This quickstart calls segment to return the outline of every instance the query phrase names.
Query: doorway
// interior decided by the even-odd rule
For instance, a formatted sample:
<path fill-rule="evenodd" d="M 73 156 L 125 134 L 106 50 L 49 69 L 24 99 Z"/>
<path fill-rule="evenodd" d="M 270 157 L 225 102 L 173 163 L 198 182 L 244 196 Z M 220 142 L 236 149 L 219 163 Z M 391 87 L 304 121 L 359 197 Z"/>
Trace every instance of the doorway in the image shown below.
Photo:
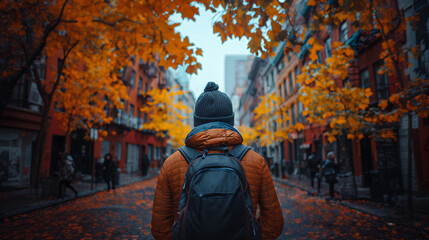
<path fill-rule="evenodd" d="M 361 148 L 361 152 L 362 172 L 362 183 L 363 187 L 367 187 L 371 186 L 371 178 L 370 174 L 373 169 L 373 161 L 372 156 L 371 141 L 369 138 L 365 137 L 360 142 Z"/>
<path fill-rule="evenodd" d="M 60 157 L 60 153 L 64 153 L 65 151 L 65 143 L 66 139 L 65 136 L 55 135 L 53 135 L 52 138 L 51 152 L 50 171 L 50 175 L 51 177 L 54 172 L 59 172 L 60 170 L 60 166 L 59 161 Z"/>

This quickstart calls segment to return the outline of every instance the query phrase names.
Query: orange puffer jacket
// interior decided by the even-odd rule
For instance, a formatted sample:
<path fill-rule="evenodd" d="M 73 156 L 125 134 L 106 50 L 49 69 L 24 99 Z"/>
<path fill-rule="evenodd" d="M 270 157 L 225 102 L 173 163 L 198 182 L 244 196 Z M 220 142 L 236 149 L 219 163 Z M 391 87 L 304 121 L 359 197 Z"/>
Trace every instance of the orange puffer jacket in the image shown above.
<path fill-rule="evenodd" d="M 179 200 L 187 169 L 188 164 L 180 152 L 177 151 L 166 159 L 162 167 L 158 180 L 156 188 L 150 227 L 153 235 L 155 239 L 172 239 L 172 225 L 177 219 L 177 214 L 179 206 Z M 259 207 L 259 220 L 261 224 L 263 233 L 263 239 L 275 239 L 281 234 L 284 223 L 282 212 L 268 167 L 263 157 L 250 149 L 241 160 L 249 184 L 254 207 L 253 211 L 256 217 L 257 208 Z M 186 145 L 203 151 L 206 147 L 214 147 L 222 145 L 233 146 L 242 143 L 242 138 L 238 131 L 230 126 L 225 128 L 225 124 L 220 124 L 221 128 L 216 128 L 216 124 L 204 128 L 204 124 L 192 130 L 188 135 L 186 141 Z M 200 131 L 194 131 L 198 128 Z"/>

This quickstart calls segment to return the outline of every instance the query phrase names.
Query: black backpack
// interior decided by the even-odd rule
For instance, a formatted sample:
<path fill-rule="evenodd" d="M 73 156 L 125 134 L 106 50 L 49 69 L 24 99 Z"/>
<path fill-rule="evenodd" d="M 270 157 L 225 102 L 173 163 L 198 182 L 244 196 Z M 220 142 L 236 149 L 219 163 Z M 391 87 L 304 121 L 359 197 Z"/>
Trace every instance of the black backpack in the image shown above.
<path fill-rule="evenodd" d="M 221 150 L 225 153 L 213 153 L 207 154 L 209 149 L 205 149 L 203 154 L 195 149 L 185 146 L 178 149 L 189 164 L 181 194 L 179 206 L 178 219 L 173 226 L 173 239 L 177 240 L 182 239 L 202 239 L 207 240 L 211 239 L 222 240 L 232 239 L 237 240 L 248 240 L 262 239 L 262 233 L 260 225 L 253 214 L 253 205 L 249 185 L 246 178 L 244 170 L 240 162 L 242 158 L 250 148 L 244 145 L 238 145 L 230 150 L 226 147 L 209 148 L 212 150 Z"/>

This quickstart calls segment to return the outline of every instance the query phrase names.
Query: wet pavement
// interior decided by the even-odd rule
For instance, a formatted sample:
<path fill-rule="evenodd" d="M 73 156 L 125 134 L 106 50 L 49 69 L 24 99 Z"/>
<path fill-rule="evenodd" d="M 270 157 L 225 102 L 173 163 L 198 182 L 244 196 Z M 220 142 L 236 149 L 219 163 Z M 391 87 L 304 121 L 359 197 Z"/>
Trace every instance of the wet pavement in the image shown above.
<path fill-rule="evenodd" d="M 149 225 L 151 217 L 152 202 L 157 178 L 153 178 L 125 186 L 110 192 L 105 191 L 67 202 L 59 205 L 4 219 L 0 224 L 0 238 L 5 239 L 153 239 L 150 233 Z M 322 198 L 310 196 L 307 192 L 280 183 L 276 183 L 277 192 L 282 205 L 285 222 L 283 232 L 279 239 L 424 239 L 429 237 L 429 226 L 424 230 L 408 227 L 387 221 L 386 219 L 363 213 L 339 204 L 334 201 L 328 201 Z"/>

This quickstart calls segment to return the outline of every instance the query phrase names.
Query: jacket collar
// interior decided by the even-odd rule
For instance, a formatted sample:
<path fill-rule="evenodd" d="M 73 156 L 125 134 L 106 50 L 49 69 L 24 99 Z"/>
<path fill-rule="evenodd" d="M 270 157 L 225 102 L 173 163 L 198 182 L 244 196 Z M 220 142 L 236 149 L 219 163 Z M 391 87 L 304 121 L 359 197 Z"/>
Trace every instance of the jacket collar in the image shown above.
<path fill-rule="evenodd" d="M 188 146 L 200 149 L 206 147 L 213 147 L 225 145 L 230 146 L 240 144 L 244 141 L 241 135 L 238 130 L 229 124 L 222 122 L 211 122 L 204 124 L 200 125 L 192 129 L 187 136 L 184 143 Z"/>

